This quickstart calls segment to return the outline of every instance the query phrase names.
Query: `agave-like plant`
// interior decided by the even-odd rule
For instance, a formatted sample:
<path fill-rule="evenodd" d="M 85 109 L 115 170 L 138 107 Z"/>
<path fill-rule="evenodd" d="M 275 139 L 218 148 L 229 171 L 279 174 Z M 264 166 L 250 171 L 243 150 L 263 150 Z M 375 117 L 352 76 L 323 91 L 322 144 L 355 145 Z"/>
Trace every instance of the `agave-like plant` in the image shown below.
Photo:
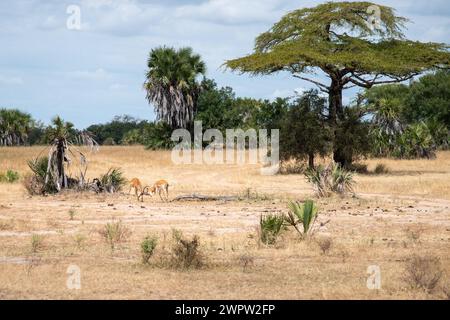
<path fill-rule="evenodd" d="M 332 165 L 331 168 L 331 173 L 332 183 L 331 190 L 336 193 L 340 194 L 344 194 L 348 192 L 353 192 L 355 183 L 353 179 L 353 172 L 345 170 L 338 165 Z"/>
<path fill-rule="evenodd" d="M 321 165 L 316 168 L 309 168 L 305 173 L 306 180 L 313 185 L 318 196 L 321 197 L 328 197 L 331 193 L 344 194 L 348 192 L 353 192 L 355 183 L 353 177 L 353 172 L 345 170 L 340 166 L 334 163 L 329 164 L 326 168 Z"/>
<path fill-rule="evenodd" d="M 106 191 L 110 193 L 113 193 L 121 190 L 121 189 L 126 182 L 126 181 L 120 168 L 110 168 L 107 173 L 101 176 L 99 182 L 100 182 L 100 186 Z"/>
<path fill-rule="evenodd" d="M 266 216 L 261 215 L 260 220 L 260 236 L 261 242 L 267 245 L 274 245 L 278 237 L 285 227 L 284 224 L 285 221 L 282 215 L 273 214 L 265 215 Z"/>
<path fill-rule="evenodd" d="M 326 168 L 321 165 L 316 168 L 308 168 L 305 172 L 305 176 L 308 182 L 314 186 L 316 192 L 319 197 L 325 197 L 329 196 L 330 190 L 330 178 L 329 180 L 330 171 Z"/>
<path fill-rule="evenodd" d="M 318 210 L 313 201 L 311 200 L 306 200 L 304 204 L 294 201 L 289 202 L 289 210 L 285 218 L 285 222 L 289 225 L 295 228 L 302 238 L 306 237 L 312 232 L 312 228 L 317 218 L 318 214 Z M 303 227 L 303 230 L 300 230 L 299 226 L 301 223 Z"/>

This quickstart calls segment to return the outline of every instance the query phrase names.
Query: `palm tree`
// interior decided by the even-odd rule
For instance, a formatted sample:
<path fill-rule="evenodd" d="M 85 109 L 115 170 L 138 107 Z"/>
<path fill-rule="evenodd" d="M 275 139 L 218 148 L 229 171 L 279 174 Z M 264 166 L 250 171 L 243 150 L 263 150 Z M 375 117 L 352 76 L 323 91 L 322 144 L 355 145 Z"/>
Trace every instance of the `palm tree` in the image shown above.
<path fill-rule="evenodd" d="M 66 122 L 58 116 L 52 120 L 52 125 L 48 127 L 46 132 L 47 138 L 50 143 L 50 147 L 48 159 L 47 170 L 45 177 L 45 184 L 47 185 L 51 179 L 58 192 L 62 189 L 69 188 L 71 182 L 66 173 L 65 164 L 70 164 L 71 161 L 69 156 L 70 154 L 76 157 L 80 156 L 80 180 L 76 181 L 81 185 L 84 185 L 84 180 L 87 167 L 87 161 L 85 155 L 75 147 L 76 144 L 81 145 L 86 145 L 92 148 L 97 148 L 97 144 L 90 133 L 86 131 L 76 134 L 72 123 Z"/>
<path fill-rule="evenodd" d="M 196 109 L 196 105 L 201 86 L 197 79 L 198 75 L 204 75 L 206 71 L 206 65 L 201 59 L 200 55 L 193 53 L 191 48 L 182 48 L 177 50 L 167 47 L 159 47 L 152 50 L 149 55 L 148 62 L 148 70 L 144 87 L 147 93 L 146 97 L 149 102 L 154 105 L 158 120 L 162 120 L 168 123 L 173 129 L 178 128 L 187 128 L 193 120 Z"/>
<path fill-rule="evenodd" d="M 21 145 L 25 143 L 28 137 L 28 135 L 33 125 L 33 121 L 31 115 L 27 113 L 22 112 L 16 109 L 0 109 L 0 146 L 6 146 Z"/>

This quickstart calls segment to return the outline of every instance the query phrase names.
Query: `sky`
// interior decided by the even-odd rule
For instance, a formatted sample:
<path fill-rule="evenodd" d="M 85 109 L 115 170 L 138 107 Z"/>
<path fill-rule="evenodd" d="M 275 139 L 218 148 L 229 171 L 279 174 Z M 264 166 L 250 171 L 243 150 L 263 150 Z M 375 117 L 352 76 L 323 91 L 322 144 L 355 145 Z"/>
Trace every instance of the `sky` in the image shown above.
<path fill-rule="evenodd" d="M 317 5 L 324 1 L 284 0 L 159 0 L 1 0 L 0 5 L 0 107 L 17 108 L 30 113 L 37 119 L 47 123 L 57 114 L 82 129 L 93 123 L 107 122 L 117 115 L 127 114 L 143 119 L 153 120 L 155 116 L 153 109 L 147 102 L 143 88 L 148 55 L 151 49 L 163 45 L 176 47 L 191 46 L 195 52 L 200 54 L 207 65 L 207 77 L 215 79 L 219 86 L 231 86 L 239 96 L 267 99 L 289 96 L 314 86 L 284 73 L 262 77 L 251 77 L 227 71 L 221 66 L 226 60 L 236 58 L 252 52 L 255 37 L 268 29 L 286 13 L 295 9 Z M 426 1 L 406 0 L 389 1 L 379 0 L 375 2 L 396 8 L 398 14 L 411 20 L 405 33 L 409 39 L 427 42 L 441 42 L 450 43 L 450 6 L 447 0 L 430 0 Z M 80 9 L 80 28 L 73 29 L 74 6 Z M 356 92 L 346 92 L 343 103 L 348 103 Z"/>

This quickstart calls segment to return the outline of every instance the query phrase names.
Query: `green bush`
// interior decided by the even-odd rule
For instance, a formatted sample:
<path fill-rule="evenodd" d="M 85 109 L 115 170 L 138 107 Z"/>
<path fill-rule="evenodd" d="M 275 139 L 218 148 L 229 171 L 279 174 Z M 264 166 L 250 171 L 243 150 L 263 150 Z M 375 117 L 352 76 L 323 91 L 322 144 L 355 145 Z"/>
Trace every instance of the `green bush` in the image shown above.
<path fill-rule="evenodd" d="M 105 191 L 111 193 L 119 192 L 126 183 L 126 180 L 120 168 L 110 168 L 107 173 L 101 176 L 99 180 L 102 188 Z"/>
<path fill-rule="evenodd" d="M 20 177 L 19 173 L 16 171 L 11 170 L 7 170 L 7 172 L 5 173 L 0 173 L 0 182 L 13 183 L 18 181 Z"/>
<path fill-rule="evenodd" d="M 149 260 L 152 256 L 157 245 L 157 238 L 152 236 L 147 236 L 142 242 L 141 244 L 142 260 L 144 264 L 147 264 Z"/>
<path fill-rule="evenodd" d="M 353 192 L 354 188 L 355 182 L 353 178 L 353 172 L 343 169 L 338 165 L 333 163 L 325 167 L 321 165 L 316 168 L 310 168 L 306 170 L 305 175 L 307 181 L 313 185 L 318 196 L 321 197 L 327 197 L 334 193 L 340 194 L 342 195 L 348 192 Z"/>
<path fill-rule="evenodd" d="M 303 205 L 298 202 L 293 201 L 289 203 L 289 209 L 288 214 L 284 217 L 287 224 L 295 228 L 299 235 L 303 238 L 307 237 L 310 233 L 318 215 L 318 210 L 313 201 L 307 199 Z M 299 226 L 301 223 L 303 230 L 300 230 Z"/>
<path fill-rule="evenodd" d="M 275 214 L 270 214 L 266 215 L 261 215 L 260 222 L 260 239 L 263 244 L 268 245 L 274 245 L 280 235 L 284 229 L 284 219 L 283 215 Z"/>

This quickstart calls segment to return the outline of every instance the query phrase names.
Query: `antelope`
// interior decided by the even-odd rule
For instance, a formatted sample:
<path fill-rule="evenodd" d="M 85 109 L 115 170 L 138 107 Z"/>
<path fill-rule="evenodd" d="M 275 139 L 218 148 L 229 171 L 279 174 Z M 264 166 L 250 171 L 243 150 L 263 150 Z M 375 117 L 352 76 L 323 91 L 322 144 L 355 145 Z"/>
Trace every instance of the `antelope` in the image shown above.
<path fill-rule="evenodd" d="M 129 195 L 132 189 L 134 189 L 135 193 L 139 200 L 138 192 L 139 190 L 139 193 L 142 193 L 143 188 L 142 187 L 141 181 L 137 178 L 133 178 L 130 182 L 129 187 L 130 185 L 129 192 L 128 191 Z"/>
<path fill-rule="evenodd" d="M 160 196 L 161 200 L 166 201 L 168 201 L 169 194 L 168 190 L 169 186 L 169 183 L 165 180 L 157 180 L 151 187 L 149 186 L 144 187 L 138 197 L 138 201 L 140 199 L 142 203 L 143 201 L 143 197 L 144 195 L 148 195 L 153 196 L 156 192 Z M 164 194 L 164 198 L 163 199 L 162 194 Z"/>

